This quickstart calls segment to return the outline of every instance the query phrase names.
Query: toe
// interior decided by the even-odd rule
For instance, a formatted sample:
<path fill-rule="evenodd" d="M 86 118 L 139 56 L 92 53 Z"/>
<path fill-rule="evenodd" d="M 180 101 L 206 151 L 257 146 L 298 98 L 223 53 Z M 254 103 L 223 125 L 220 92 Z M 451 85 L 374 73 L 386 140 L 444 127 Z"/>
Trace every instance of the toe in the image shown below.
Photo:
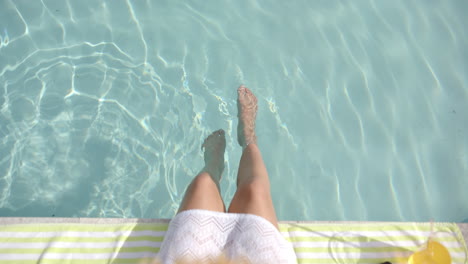
<path fill-rule="evenodd" d="M 245 94 L 250 96 L 251 94 L 252 96 L 252 92 L 250 91 L 251 90 L 246 87 L 245 88 L 244 94 L 245 92 Z"/>
<path fill-rule="evenodd" d="M 243 85 L 241 85 L 238 89 L 238 95 L 239 97 L 243 96 L 247 93 L 248 89 L 248 88 Z"/>

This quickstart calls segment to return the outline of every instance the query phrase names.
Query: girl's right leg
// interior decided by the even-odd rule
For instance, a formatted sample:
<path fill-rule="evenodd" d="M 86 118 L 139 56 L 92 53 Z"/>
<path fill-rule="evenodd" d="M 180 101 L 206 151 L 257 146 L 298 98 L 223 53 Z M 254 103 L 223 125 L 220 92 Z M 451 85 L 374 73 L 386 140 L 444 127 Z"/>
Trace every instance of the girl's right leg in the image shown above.
<path fill-rule="evenodd" d="M 250 90 L 243 86 L 238 88 L 238 109 L 239 113 L 238 138 L 239 143 L 243 148 L 243 153 L 240 162 L 237 178 L 237 190 L 229 207 L 228 212 L 235 213 L 244 213 L 257 215 L 266 219 L 278 228 L 277 219 L 270 192 L 270 184 L 267 171 L 265 166 L 259 149 L 256 143 L 255 128 L 255 121 L 257 109 L 257 99 Z"/>

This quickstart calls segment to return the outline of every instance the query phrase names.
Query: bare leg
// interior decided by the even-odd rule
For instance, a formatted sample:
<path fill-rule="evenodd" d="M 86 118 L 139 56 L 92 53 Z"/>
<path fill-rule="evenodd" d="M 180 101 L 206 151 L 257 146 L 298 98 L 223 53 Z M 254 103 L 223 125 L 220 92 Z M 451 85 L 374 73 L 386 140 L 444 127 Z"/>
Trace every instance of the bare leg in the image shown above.
<path fill-rule="evenodd" d="M 224 167 L 224 153 L 226 145 L 224 130 L 219 130 L 212 133 L 205 141 L 202 146 L 205 150 L 204 154 L 205 166 L 202 171 L 194 179 L 188 187 L 178 212 L 193 209 L 199 209 L 222 212 L 225 212 L 225 207 L 220 194 L 219 183 Z"/>
<path fill-rule="evenodd" d="M 270 190 L 270 184 L 267 171 L 265 166 L 259 149 L 256 143 L 255 126 L 255 121 L 257 109 L 257 99 L 250 90 L 243 86 L 238 88 L 238 109 L 239 113 L 238 138 L 239 143 L 243 148 L 243 153 L 240 162 L 237 178 L 237 190 L 229 207 L 228 212 L 235 213 L 246 213 L 260 216 L 268 220 L 274 225 L 278 227 L 277 219 L 272 200 Z"/>

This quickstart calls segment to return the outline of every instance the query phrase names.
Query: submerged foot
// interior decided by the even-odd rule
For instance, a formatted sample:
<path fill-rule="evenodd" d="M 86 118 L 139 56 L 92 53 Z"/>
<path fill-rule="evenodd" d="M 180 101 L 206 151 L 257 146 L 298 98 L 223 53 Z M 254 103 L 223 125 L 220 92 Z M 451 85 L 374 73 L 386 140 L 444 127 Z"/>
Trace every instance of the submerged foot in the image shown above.
<path fill-rule="evenodd" d="M 256 143 L 255 127 L 255 123 L 256 115 L 258 107 L 257 103 L 257 99 L 253 93 L 245 86 L 241 85 L 238 89 L 238 98 L 237 102 L 238 108 L 238 117 L 239 119 L 237 132 L 239 145 L 244 148 L 248 145 L 252 143 Z"/>
<path fill-rule="evenodd" d="M 224 130 L 221 129 L 214 132 L 207 137 L 204 142 L 202 146 L 204 149 L 204 154 L 205 166 L 203 170 L 209 173 L 214 180 L 218 182 L 221 178 L 222 173 L 224 169 L 224 155 L 226 144 L 225 134 Z"/>

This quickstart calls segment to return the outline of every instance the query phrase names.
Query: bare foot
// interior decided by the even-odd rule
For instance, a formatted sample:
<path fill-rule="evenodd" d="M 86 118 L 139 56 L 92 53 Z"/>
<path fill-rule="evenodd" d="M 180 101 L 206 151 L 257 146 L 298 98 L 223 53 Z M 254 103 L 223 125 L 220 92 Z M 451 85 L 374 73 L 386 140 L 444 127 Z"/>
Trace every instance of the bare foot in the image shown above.
<path fill-rule="evenodd" d="M 238 89 L 238 98 L 237 102 L 238 110 L 238 116 L 239 120 L 238 125 L 238 141 L 240 145 L 244 148 L 248 145 L 252 143 L 256 143 L 255 127 L 255 123 L 256 115 L 258 107 L 257 103 L 257 99 L 253 93 L 245 86 L 241 85 Z"/>
<path fill-rule="evenodd" d="M 204 154 L 205 166 L 203 170 L 209 173 L 214 180 L 218 182 L 221 178 L 222 173 L 224 169 L 224 155 L 226 144 L 225 134 L 224 130 L 221 129 L 214 132 L 207 137 L 201 147 L 204 148 Z"/>

